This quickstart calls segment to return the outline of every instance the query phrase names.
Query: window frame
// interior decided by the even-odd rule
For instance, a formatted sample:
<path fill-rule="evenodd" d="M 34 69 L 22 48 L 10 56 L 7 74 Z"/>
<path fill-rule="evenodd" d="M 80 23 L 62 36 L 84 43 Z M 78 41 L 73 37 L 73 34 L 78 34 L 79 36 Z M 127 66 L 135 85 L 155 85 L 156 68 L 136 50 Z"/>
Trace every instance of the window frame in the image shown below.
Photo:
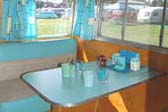
<path fill-rule="evenodd" d="M 165 17 L 167 5 L 166 4 L 168 1 L 166 0 L 164 0 L 164 6 L 163 10 L 162 23 L 160 25 L 160 31 L 159 31 L 160 33 L 158 37 L 159 39 L 159 46 L 155 45 L 157 46 L 146 44 L 141 43 L 125 40 L 124 39 L 125 31 L 125 27 L 126 27 L 125 23 L 122 24 L 122 28 L 121 32 L 122 36 L 122 39 L 111 38 L 104 36 L 101 35 L 101 29 L 103 14 L 102 16 L 104 0 L 97 0 L 97 7 L 98 9 L 99 7 L 99 11 L 97 8 L 97 11 L 99 14 L 99 16 L 96 16 L 100 18 L 97 18 L 97 20 L 98 25 L 95 27 L 95 31 L 96 31 L 95 37 L 94 39 L 99 41 L 103 41 L 117 44 L 124 45 L 128 46 L 135 47 L 143 49 L 155 51 L 161 53 L 167 54 L 168 52 L 168 47 L 163 47 L 163 43 L 164 33 Z M 126 7 L 124 13 L 126 13 L 127 8 L 128 4 L 128 0 L 125 0 L 126 4 Z M 111 0 L 106 0 L 106 2 L 110 1 Z M 124 19 L 125 21 L 125 18 Z"/>

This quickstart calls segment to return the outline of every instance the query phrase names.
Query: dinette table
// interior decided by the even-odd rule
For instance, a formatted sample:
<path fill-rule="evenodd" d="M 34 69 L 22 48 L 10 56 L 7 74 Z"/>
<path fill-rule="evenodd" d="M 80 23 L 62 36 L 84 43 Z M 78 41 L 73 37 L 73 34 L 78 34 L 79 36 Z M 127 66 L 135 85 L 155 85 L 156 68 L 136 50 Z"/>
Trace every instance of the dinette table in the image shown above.
<path fill-rule="evenodd" d="M 72 77 L 67 78 L 63 78 L 62 75 L 61 69 L 59 66 L 58 68 L 54 68 L 42 70 L 37 71 L 29 72 L 22 74 L 21 79 L 28 85 L 42 98 L 46 101 L 50 103 L 51 103 L 52 106 L 55 105 L 63 107 L 69 107 L 78 106 L 78 105 L 94 99 L 97 99 L 101 97 L 124 89 L 141 83 L 149 80 L 150 79 L 158 77 L 162 75 L 162 74 L 150 69 L 147 67 L 143 67 L 138 71 L 132 71 L 125 73 L 120 72 L 109 69 L 109 74 L 107 82 L 105 83 L 100 82 L 96 77 L 95 75 L 95 79 L 94 84 L 92 87 L 85 87 L 83 83 L 83 79 L 81 73 L 78 74 L 78 72 Z M 93 70 L 97 70 L 94 62 L 90 63 L 86 64 L 87 67 Z"/>

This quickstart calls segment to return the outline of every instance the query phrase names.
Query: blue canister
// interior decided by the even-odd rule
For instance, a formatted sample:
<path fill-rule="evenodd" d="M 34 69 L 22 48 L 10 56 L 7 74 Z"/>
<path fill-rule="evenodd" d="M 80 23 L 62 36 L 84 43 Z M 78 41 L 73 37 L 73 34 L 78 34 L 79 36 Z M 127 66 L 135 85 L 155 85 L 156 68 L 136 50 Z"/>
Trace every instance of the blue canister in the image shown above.
<path fill-rule="evenodd" d="M 122 56 L 118 56 L 116 57 L 115 58 L 115 62 L 114 69 L 118 71 L 122 71 L 126 69 L 126 57 Z"/>

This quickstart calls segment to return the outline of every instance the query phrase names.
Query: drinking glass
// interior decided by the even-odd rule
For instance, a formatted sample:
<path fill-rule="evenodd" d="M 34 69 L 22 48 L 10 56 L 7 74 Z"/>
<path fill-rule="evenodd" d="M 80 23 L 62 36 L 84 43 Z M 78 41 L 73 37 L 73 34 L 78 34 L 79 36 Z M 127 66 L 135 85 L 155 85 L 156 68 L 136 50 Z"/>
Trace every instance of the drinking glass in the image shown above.
<path fill-rule="evenodd" d="M 96 79 L 94 77 L 96 73 L 96 71 L 92 70 L 84 70 L 83 73 L 83 78 L 84 86 L 87 87 L 92 87 L 94 83 L 94 79 Z"/>
<path fill-rule="evenodd" d="M 67 78 L 71 76 L 71 64 L 69 63 L 62 63 L 61 66 L 62 73 L 63 77 Z"/>
<path fill-rule="evenodd" d="M 98 67 L 100 68 L 97 68 L 97 77 L 100 82 L 106 83 L 108 79 L 109 72 L 106 68 L 102 67 Z"/>

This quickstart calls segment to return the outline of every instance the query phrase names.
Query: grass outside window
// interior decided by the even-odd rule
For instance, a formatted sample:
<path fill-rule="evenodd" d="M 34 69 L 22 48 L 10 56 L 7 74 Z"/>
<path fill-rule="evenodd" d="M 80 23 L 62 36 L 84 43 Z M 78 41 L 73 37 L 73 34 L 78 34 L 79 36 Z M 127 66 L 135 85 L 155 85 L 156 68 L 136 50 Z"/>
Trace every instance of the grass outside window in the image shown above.
<path fill-rule="evenodd" d="M 69 35 L 71 31 L 71 20 L 67 19 L 57 18 L 59 19 L 37 19 L 38 33 L 39 38 L 40 36 L 44 36 L 47 35 L 45 36 L 49 35 L 47 36 L 52 35 Z"/>
<path fill-rule="evenodd" d="M 136 25 L 127 25 L 126 28 L 126 37 L 124 39 L 126 40 L 140 43 L 145 44 L 153 45 L 158 46 L 159 44 L 160 25 L 154 24 L 138 24 Z M 102 22 L 102 28 L 101 32 L 102 36 L 105 36 L 110 38 L 121 39 L 121 26 L 120 24 L 116 24 L 112 22 Z M 164 41 L 164 45 L 167 45 L 168 48 L 168 39 L 165 39 Z M 168 26 L 165 30 L 165 38 L 167 34 L 168 36 Z"/>
<path fill-rule="evenodd" d="M 164 31 L 164 36 L 163 43 L 163 47 L 164 47 L 168 48 L 168 25 L 166 25 Z"/>

